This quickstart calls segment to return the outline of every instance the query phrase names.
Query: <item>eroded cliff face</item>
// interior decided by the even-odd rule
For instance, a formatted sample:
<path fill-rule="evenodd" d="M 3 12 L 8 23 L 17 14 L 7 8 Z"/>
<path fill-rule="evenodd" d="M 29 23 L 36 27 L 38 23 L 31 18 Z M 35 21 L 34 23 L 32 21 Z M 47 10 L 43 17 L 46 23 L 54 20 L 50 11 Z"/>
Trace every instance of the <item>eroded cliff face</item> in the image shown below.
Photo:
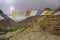
<path fill-rule="evenodd" d="M 60 16 L 52 16 L 54 17 L 50 16 L 36 16 L 28 18 L 27 19 L 19 23 L 22 23 L 19 25 L 24 25 L 26 26 L 28 27 L 27 28 L 13 36 L 14 37 L 9 38 L 9 40 L 60 40 Z M 27 25 L 28 25 L 29 26 L 27 26 Z"/>

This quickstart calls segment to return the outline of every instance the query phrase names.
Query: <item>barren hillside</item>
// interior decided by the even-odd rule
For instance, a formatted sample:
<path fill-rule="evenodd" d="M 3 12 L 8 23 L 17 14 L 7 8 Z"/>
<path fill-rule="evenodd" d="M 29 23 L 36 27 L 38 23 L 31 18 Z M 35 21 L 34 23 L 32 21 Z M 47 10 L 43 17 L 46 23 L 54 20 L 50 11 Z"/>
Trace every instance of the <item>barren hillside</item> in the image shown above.
<path fill-rule="evenodd" d="M 17 25 L 16 24 L 16 22 L 15 22 L 9 18 L 2 20 L 0 20 L 0 28 L 5 28 L 9 27 Z"/>
<path fill-rule="evenodd" d="M 36 16 L 28 18 L 27 19 L 21 22 L 19 22 L 23 25 L 24 24 L 29 26 L 25 29 L 25 30 L 21 32 L 9 39 L 10 40 L 60 40 L 60 16 L 52 16 L 54 17 L 48 16 Z"/>
<path fill-rule="evenodd" d="M 0 35 L 0 40 L 60 40 L 60 16 L 33 16 L 26 19 L 27 19 L 17 23 L 10 19 L 5 19 L 5 20 L 2 20 L 0 21 L 0 28 L 8 28 L 9 27 L 9 29 L 8 29 L 9 31 L 7 32 L 7 34 L 2 34 L 3 36 Z M 10 30 L 12 30 L 12 32 L 9 32 Z M 5 38 L 5 39 L 1 39 L 1 38 Z M 8 39 L 6 39 L 6 36 Z M 23 29 L 22 29 L 23 28 Z M 6 29 L 5 29 L 6 30 Z"/>

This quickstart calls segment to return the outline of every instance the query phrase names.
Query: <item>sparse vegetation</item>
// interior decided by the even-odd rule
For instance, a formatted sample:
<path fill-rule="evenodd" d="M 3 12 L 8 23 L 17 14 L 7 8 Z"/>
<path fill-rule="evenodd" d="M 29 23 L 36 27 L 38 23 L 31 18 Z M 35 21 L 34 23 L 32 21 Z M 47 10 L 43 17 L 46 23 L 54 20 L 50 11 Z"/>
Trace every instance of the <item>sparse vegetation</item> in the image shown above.
<path fill-rule="evenodd" d="M 3 34 L 7 33 L 8 31 L 9 30 L 5 29 L 0 28 L 0 35 Z"/>

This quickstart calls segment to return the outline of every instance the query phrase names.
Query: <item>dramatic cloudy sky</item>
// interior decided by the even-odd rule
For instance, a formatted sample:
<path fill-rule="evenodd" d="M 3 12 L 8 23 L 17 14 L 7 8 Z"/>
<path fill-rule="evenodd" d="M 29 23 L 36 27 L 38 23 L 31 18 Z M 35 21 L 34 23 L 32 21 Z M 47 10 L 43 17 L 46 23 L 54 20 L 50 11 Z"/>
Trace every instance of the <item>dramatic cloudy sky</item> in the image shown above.
<path fill-rule="evenodd" d="M 33 10 L 43 9 L 47 7 L 53 8 L 57 8 L 55 7 L 60 6 L 60 0 L 0 0 L 0 9 L 1 9 L 5 12 L 3 13 L 8 13 L 6 14 L 10 13 L 10 10 L 14 10 L 13 9 L 18 12 L 19 11 L 23 11 L 28 9 Z"/>

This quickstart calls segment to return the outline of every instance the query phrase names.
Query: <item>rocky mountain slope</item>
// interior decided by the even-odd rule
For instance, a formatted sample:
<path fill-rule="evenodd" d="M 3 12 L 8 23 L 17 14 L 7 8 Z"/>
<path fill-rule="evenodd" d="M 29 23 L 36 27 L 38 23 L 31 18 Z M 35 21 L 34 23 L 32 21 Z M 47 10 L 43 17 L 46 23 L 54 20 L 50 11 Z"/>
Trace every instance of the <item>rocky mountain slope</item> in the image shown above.
<path fill-rule="evenodd" d="M 0 28 L 8 28 L 6 27 L 16 26 L 18 24 L 9 18 L 6 19 L 2 20 L 0 20 Z"/>
<path fill-rule="evenodd" d="M 30 17 L 23 21 L 21 21 L 22 22 L 16 23 L 18 24 L 16 27 L 12 27 L 12 28 L 17 28 L 17 30 L 15 30 L 15 32 L 14 32 L 15 35 L 12 36 L 12 37 L 9 38 L 8 40 L 60 40 L 60 16 L 33 16 L 33 17 Z M 20 29 L 20 27 L 24 28 L 24 30 L 19 30 Z M 18 26 L 18 25 L 20 25 Z M 18 30 L 18 31 L 17 30 Z M 18 32 L 19 31 L 19 32 Z"/>
<path fill-rule="evenodd" d="M 25 29 L 25 30 L 21 32 L 9 39 L 10 40 L 60 40 L 60 16 L 52 16 L 54 17 L 48 16 L 36 16 L 28 18 L 21 23 L 29 26 Z"/>

